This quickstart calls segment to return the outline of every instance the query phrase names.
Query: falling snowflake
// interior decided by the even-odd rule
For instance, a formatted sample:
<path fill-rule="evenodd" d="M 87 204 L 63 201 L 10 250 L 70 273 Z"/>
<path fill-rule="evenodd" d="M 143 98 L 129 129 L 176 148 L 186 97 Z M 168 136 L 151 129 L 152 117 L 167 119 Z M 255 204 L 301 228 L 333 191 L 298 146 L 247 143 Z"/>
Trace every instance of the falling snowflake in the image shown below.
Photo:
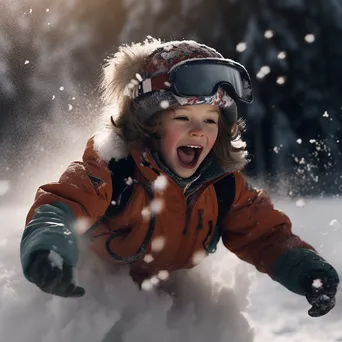
<path fill-rule="evenodd" d="M 162 211 L 164 203 L 162 199 L 155 199 L 151 201 L 150 206 L 151 212 L 154 214 L 158 214 Z"/>
<path fill-rule="evenodd" d="M 341 226 L 339 222 L 335 219 L 333 219 L 330 223 L 329 225 L 336 229 L 339 229 Z"/>
<path fill-rule="evenodd" d="M 244 52 L 247 48 L 247 44 L 244 42 L 239 42 L 241 43 L 237 44 L 236 49 L 238 52 Z"/>
<path fill-rule="evenodd" d="M 315 40 L 315 35 L 313 34 L 307 34 L 304 38 L 307 43 L 313 43 Z"/>
<path fill-rule="evenodd" d="M 286 82 L 286 78 L 282 76 L 280 77 L 278 77 L 276 82 L 278 83 L 276 84 L 282 85 Z"/>
<path fill-rule="evenodd" d="M 126 180 L 126 184 L 128 185 L 132 185 L 133 183 L 133 179 L 130 177 L 129 176 Z"/>
<path fill-rule="evenodd" d="M 266 30 L 264 33 L 264 37 L 268 39 L 272 38 L 274 35 L 273 31 L 271 30 Z"/>
<path fill-rule="evenodd" d="M 158 192 L 163 192 L 166 188 L 168 184 L 168 182 L 166 176 L 162 175 L 159 175 L 153 183 L 152 186 L 153 190 L 157 191 Z"/>
<path fill-rule="evenodd" d="M 160 280 L 166 280 L 168 279 L 170 275 L 168 271 L 164 270 L 162 270 L 158 272 L 158 275 L 157 275 Z"/>
<path fill-rule="evenodd" d="M 145 254 L 144 260 L 143 258 L 144 262 L 149 263 L 151 263 L 154 259 L 152 255 L 151 254 L 147 254 L 146 256 Z"/>
<path fill-rule="evenodd" d="M 10 188 L 10 182 L 6 180 L 0 180 L 0 196 L 4 196 L 5 194 L 9 192 Z"/>
<path fill-rule="evenodd" d="M 296 202 L 296 206 L 299 207 L 304 207 L 306 204 L 304 200 L 305 199 L 300 198 L 302 199 L 298 199 Z"/>
<path fill-rule="evenodd" d="M 76 232 L 80 235 L 84 234 L 89 228 L 91 225 L 90 220 L 88 218 L 84 217 L 77 219 L 74 225 L 74 228 Z"/>
<path fill-rule="evenodd" d="M 165 243 L 166 241 L 164 237 L 160 236 L 161 237 L 154 238 L 151 244 L 151 247 L 152 251 L 156 252 L 160 252 L 165 246 Z"/>
<path fill-rule="evenodd" d="M 143 281 L 141 285 L 142 290 L 147 291 L 151 291 L 153 289 L 153 285 L 149 279 L 147 279 Z"/>
<path fill-rule="evenodd" d="M 282 51 L 283 52 L 279 52 L 277 58 L 280 59 L 285 59 L 287 55 L 286 52 Z"/>
<path fill-rule="evenodd" d="M 206 255 L 205 251 L 198 251 L 194 253 L 192 258 L 192 262 L 194 265 L 198 265 L 199 264 L 205 259 Z"/>
<path fill-rule="evenodd" d="M 256 76 L 260 79 L 265 77 L 266 75 L 270 73 L 271 70 L 269 66 L 262 66 Z"/>
<path fill-rule="evenodd" d="M 150 278 L 150 282 L 153 286 L 157 286 L 159 284 L 160 280 L 157 276 L 154 276 Z"/>
<path fill-rule="evenodd" d="M 148 221 L 149 220 L 151 216 L 151 212 L 149 208 L 147 207 L 146 207 L 142 209 L 141 213 L 143 217 L 144 222 L 145 221 Z"/>
<path fill-rule="evenodd" d="M 273 148 L 273 150 L 277 155 L 279 153 L 280 149 L 280 147 L 277 147 L 277 146 Z"/>
<path fill-rule="evenodd" d="M 163 109 L 165 109 L 169 108 L 170 104 L 168 100 L 162 100 L 160 103 L 160 107 Z"/>

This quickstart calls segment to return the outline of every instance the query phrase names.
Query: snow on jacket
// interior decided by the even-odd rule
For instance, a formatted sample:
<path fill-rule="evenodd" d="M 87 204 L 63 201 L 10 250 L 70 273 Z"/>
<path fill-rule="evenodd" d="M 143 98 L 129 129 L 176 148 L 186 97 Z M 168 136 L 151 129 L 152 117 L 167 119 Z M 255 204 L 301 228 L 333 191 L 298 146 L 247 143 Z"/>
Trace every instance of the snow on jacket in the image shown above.
<path fill-rule="evenodd" d="M 314 250 L 311 246 L 292 233 L 290 218 L 275 208 L 266 193 L 251 187 L 239 170 L 221 171 L 209 180 L 204 180 L 185 195 L 179 186 L 160 169 L 148 151 L 132 151 L 128 153 L 122 140 L 112 133 L 89 139 L 82 161 L 74 161 L 66 170 L 58 182 L 44 185 L 39 188 L 33 205 L 28 214 L 21 246 L 21 255 L 24 271 L 32 252 L 41 249 L 54 249 L 73 265 L 77 264 L 77 239 L 82 238 L 89 240 L 90 248 L 101 258 L 109 262 L 130 263 L 132 273 L 148 275 L 156 274 L 161 270 L 171 271 L 183 268 L 191 268 L 207 255 L 215 251 L 218 240 L 221 238 L 225 247 L 245 261 L 253 265 L 261 272 L 268 273 L 272 278 L 272 268 L 278 257 L 293 248 Z M 167 179 L 166 187 L 158 187 L 158 182 Z M 83 222 L 83 230 L 77 229 L 79 222 Z"/>

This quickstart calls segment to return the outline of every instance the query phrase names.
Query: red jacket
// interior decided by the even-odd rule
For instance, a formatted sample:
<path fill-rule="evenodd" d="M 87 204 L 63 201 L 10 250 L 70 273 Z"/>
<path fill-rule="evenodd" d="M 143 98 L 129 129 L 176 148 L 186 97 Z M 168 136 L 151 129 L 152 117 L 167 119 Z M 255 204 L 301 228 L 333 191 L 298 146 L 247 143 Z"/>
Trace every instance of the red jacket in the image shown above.
<path fill-rule="evenodd" d="M 73 162 L 64 173 L 58 182 L 41 186 L 38 190 L 35 201 L 27 217 L 27 224 L 31 219 L 35 208 L 45 204 L 52 204 L 57 201 L 62 202 L 70 208 L 77 219 L 86 219 L 86 226 L 78 234 L 90 240 L 90 249 L 105 261 L 118 263 L 121 256 L 124 262 L 129 262 L 133 272 L 152 275 L 161 270 L 173 271 L 177 269 L 193 267 L 201 256 L 206 256 L 209 252 L 208 247 L 216 234 L 221 235 L 224 246 L 243 260 L 254 265 L 260 271 L 272 275 L 272 265 L 278 256 L 291 248 L 307 248 L 313 250 L 311 246 L 292 233 L 290 220 L 285 214 L 274 208 L 270 199 L 264 191 L 251 187 L 240 171 L 225 172 L 202 184 L 186 197 L 180 187 L 160 169 L 150 154 L 142 151 L 133 151 L 124 161 L 105 161 L 94 148 L 94 139 L 90 139 L 81 162 Z M 160 174 L 167 178 L 167 187 L 161 192 L 154 189 L 153 185 Z M 219 184 L 224 197 L 231 198 L 231 203 L 221 203 L 220 216 L 215 183 Z M 122 208 L 118 210 L 117 195 L 125 198 L 125 193 L 129 195 Z M 131 178 L 126 177 L 125 161 L 130 166 Z M 150 215 L 151 208 L 162 206 L 160 212 Z M 122 190 L 124 182 L 128 183 L 126 191 Z"/>

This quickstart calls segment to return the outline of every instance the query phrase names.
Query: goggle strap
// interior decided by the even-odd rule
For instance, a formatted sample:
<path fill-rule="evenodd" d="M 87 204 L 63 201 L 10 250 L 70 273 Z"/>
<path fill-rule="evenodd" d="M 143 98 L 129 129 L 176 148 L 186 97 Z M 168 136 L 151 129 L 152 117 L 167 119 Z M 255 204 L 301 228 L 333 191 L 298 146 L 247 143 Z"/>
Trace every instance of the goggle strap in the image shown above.
<path fill-rule="evenodd" d="M 150 78 L 146 79 L 141 82 L 141 86 L 139 90 L 139 95 L 145 94 L 154 91 L 170 88 L 171 84 L 168 82 L 168 74 L 163 74 L 155 77 Z"/>

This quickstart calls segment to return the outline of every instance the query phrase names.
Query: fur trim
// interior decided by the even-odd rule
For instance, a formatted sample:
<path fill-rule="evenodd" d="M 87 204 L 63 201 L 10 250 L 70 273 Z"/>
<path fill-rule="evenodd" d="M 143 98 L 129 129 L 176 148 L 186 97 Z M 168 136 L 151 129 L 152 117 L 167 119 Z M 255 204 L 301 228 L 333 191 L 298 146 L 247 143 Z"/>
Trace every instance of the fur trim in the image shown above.
<path fill-rule="evenodd" d="M 94 149 L 100 158 L 108 163 L 114 158 L 117 161 L 127 157 L 129 153 L 126 144 L 122 138 L 114 128 L 106 128 L 105 130 L 98 132 L 94 135 Z"/>
<path fill-rule="evenodd" d="M 238 152 L 231 152 L 231 156 L 232 160 L 231 164 L 225 168 L 226 173 L 227 172 L 242 171 L 248 163 L 250 161 L 247 159 L 248 153 L 247 151 L 240 151 Z M 236 142 L 235 146 L 237 145 L 242 146 L 246 145 L 245 142 L 244 143 L 241 139 Z"/>
<path fill-rule="evenodd" d="M 152 38 L 153 39 L 146 40 L 142 43 L 137 43 L 129 45 L 124 45 L 119 48 L 117 53 L 115 53 L 113 57 L 107 59 L 106 63 L 103 69 L 103 77 L 101 85 L 102 93 L 102 97 L 106 105 L 109 106 L 115 104 L 119 114 L 123 107 L 123 103 L 125 99 L 129 100 L 125 89 L 132 80 L 137 78 L 137 75 L 143 67 L 146 58 L 157 48 L 162 44 L 160 40 Z"/>

